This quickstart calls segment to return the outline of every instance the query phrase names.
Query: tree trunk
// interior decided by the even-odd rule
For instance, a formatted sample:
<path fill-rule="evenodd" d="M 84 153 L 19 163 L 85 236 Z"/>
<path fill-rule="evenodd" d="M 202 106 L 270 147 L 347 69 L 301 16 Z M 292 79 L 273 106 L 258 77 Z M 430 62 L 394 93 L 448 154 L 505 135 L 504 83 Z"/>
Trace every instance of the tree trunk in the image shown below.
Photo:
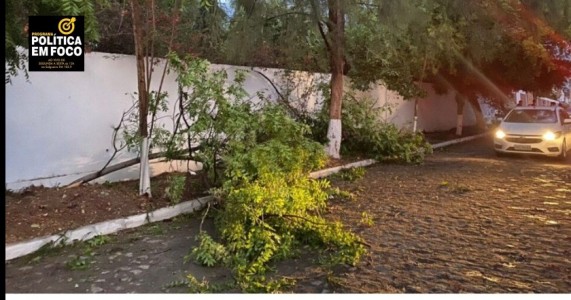
<path fill-rule="evenodd" d="M 457 107 L 457 118 L 456 129 L 456 133 L 457 137 L 462 135 L 463 123 L 463 114 L 465 102 L 465 98 L 461 95 L 456 92 L 455 101 L 456 99 Z"/>
<path fill-rule="evenodd" d="M 141 10 L 138 0 L 131 0 L 132 16 L 134 40 L 137 66 L 138 91 L 139 97 L 139 134 L 141 138 L 141 144 L 140 153 L 141 157 L 140 170 L 140 175 L 139 194 L 151 197 L 150 177 L 149 166 L 149 160 L 148 156 L 149 150 L 148 131 L 147 127 L 148 105 L 148 98 L 149 94 L 147 88 L 144 54 L 144 33 L 142 29 Z"/>
<path fill-rule="evenodd" d="M 477 128 L 482 131 L 486 129 L 486 124 L 481 108 L 480 104 L 477 98 L 478 97 L 469 97 L 468 99 L 468 103 L 470 104 L 475 115 L 476 120 Z"/>
<path fill-rule="evenodd" d="M 417 132 L 418 122 L 418 99 L 415 99 L 414 105 L 413 128 L 413 132 L 415 133 Z"/>
<path fill-rule="evenodd" d="M 328 141 L 327 151 L 328 155 L 336 159 L 340 158 L 340 150 L 342 133 L 341 112 L 344 83 L 344 66 L 345 62 L 344 57 L 344 15 L 342 7 L 341 0 L 328 0 L 329 10 L 329 14 L 331 45 L 329 53 L 330 58 L 331 80 L 330 119 L 327 135 Z"/>
<path fill-rule="evenodd" d="M 150 174 L 149 159 L 149 142 L 148 137 L 143 137 L 141 144 L 141 155 L 139 185 L 139 195 L 146 195 L 151 198 Z"/>

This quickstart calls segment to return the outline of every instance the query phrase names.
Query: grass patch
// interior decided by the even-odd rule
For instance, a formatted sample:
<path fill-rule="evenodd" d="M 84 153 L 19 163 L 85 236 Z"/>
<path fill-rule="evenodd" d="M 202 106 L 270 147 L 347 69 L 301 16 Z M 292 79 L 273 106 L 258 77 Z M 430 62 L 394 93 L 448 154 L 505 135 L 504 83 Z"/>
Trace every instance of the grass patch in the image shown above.
<path fill-rule="evenodd" d="M 355 201 L 356 199 L 356 195 L 348 191 L 342 190 L 336 187 L 337 188 L 333 188 L 328 191 L 330 199 L 336 199 L 348 201 Z"/>
<path fill-rule="evenodd" d="M 190 274 L 188 274 L 185 279 L 173 281 L 169 283 L 162 287 L 163 290 L 174 288 L 185 288 L 190 293 L 222 293 L 227 292 L 238 287 L 234 281 L 221 283 L 211 283 L 204 278 L 200 281 Z"/>
<path fill-rule="evenodd" d="M 368 227 L 372 227 L 374 225 L 374 221 L 372 216 L 366 212 L 364 212 L 361 214 L 361 218 L 360 223 L 363 225 Z"/>
<path fill-rule="evenodd" d="M 166 231 L 164 227 L 159 223 L 152 223 L 154 224 L 150 224 L 144 227 L 144 234 L 155 235 L 162 235 L 166 233 Z"/>
<path fill-rule="evenodd" d="M 366 173 L 366 169 L 363 167 L 354 167 L 356 168 L 344 169 L 339 172 L 335 176 L 345 181 L 354 182 L 364 177 Z"/>
<path fill-rule="evenodd" d="M 74 256 L 74 258 L 66 262 L 66 267 L 71 270 L 87 270 L 92 263 L 92 256 L 84 256 L 80 255 L 82 256 Z"/>
<path fill-rule="evenodd" d="M 65 238 L 55 242 L 52 241 L 44 245 L 37 250 L 33 253 L 28 255 L 25 259 L 27 264 L 32 264 L 40 262 L 44 257 L 53 256 L 61 253 L 65 245 Z"/>
<path fill-rule="evenodd" d="M 96 254 L 94 250 L 103 245 L 110 243 L 113 239 L 112 237 L 104 235 L 98 235 L 86 241 L 77 242 L 72 245 L 74 247 L 82 247 L 82 255 L 76 255 L 70 260 L 66 261 L 66 267 L 71 270 L 87 270 L 93 262 L 93 258 Z"/>

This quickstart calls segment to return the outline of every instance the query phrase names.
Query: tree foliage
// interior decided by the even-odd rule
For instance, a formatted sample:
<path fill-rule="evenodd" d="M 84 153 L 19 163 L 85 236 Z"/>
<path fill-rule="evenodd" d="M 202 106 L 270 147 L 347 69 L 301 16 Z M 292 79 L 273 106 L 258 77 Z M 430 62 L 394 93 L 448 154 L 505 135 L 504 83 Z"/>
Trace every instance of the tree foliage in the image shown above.
<path fill-rule="evenodd" d="M 343 141 L 341 150 L 343 155 L 363 156 L 373 158 L 379 161 L 415 164 L 422 163 L 427 155 L 432 154 L 432 147 L 420 132 L 415 133 L 401 129 L 384 118 L 387 113 L 391 114 L 392 108 L 389 104 L 379 107 L 373 99 L 366 97 L 358 96 L 353 92 L 345 93 L 344 106 L 342 117 L 344 122 Z M 324 109 L 315 116 L 298 119 L 312 127 L 312 138 L 323 143 L 329 117 L 326 105 Z"/>
<path fill-rule="evenodd" d="M 175 51 L 181 55 L 190 54 L 221 63 L 223 41 L 226 37 L 229 19 L 226 13 L 218 1 L 180 0 L 154 0 L 146 13 L 154 14 L 153 25 L 147 29 L 155 44 L 154 53 L 157 57 L 164 57 L 171 51 Z M 113 1 L 110 5 L 97 10 L 96 15 L 98 19 L 106 21 L 101 25 L 101 38 L 93 50 L 104 52 L 130 54 L 134 54 L 134 47 L 132 43 L 131 15 L 130 8 L 124 1 Z M 167 46 L 173 41 L 171 49 Z M 173 20 L 176 25 L 173 31 Z"/>
<path fill-rule="evenodd" d="M 397 0 L 386 0 L 354 1 L 343 1 L 346 18 L 346 56 L 350 78 L 356 87 L 367 89 L 370 83 L 380 80 L 409 100 L 423 93 L 414 82 L 422 80 L 436 84 L 441 91 L 454 89 L 468 97 L 480 94 L 500 102 L 505 101 L 511 91 L 519 89 L 541 92 L 561 84 L 571 71 L 568 58 L 571 33 L 571 4 L 566 0 L 551 1 L 529 0 L 525 1 L 505 0 L 500 1 L 426 0 L 401 1 Z M 233 24 L 237 28 L 247 23 L 252 30 L 233 32 L 234 41 L 249 40 L 244 46 L 251 51 L 240 51 L 241 63 L 270 61 L 270 66 L 280 65 L 284 67 L 313 71 L 330 72 L 324 45 L 320 35 L 320 27 L 327 35 L 327 1 L 273 1 L 260 4 L 255 1 L 236 1 L 237 9 L 241 8 L 244 13 L 237 15 Z M 270 56 L 261 61 L 255 58 L 261 51 Z M 268 20 L 272 22 L 278 22 L 279 26 L 269 26 Z M 312 14 L 312 4 L 319 15 Z M 295 61 L 288 64 L 287 57 Z"/>
<path fill-rule="evenodd" d="M 326 207 L 328 182 L 309 178 L 310 172 L 323 166 L 326 160 L 322 146 L 309 138 L 310 128 L 288 116 L 281 106 L 269 104 L 259 106 L 249 100 L 241 87 L 244 79 L 243 73 L 237 73 L 233 84 L 225 85 L 227 75 L 224 71 L 210 72 L 207 62 L 193 58 L 180 59 L 177 55 L 171 55 L 172 65 L 179 75 L 178 80 L 190 92 L 182 106 L 186 115 L 195 121 L 188 128 L 182 129 L 181 133 L 193 133 L 205 145 L 197 155 L 210 175 L 223 177 L 214 193 L 223 208 L 217 218 L 217 226 L 225 246 L 215 243 L 208 237 L 201 237 L 201 245 L 191 253 L 193 257 L 207 264 L 226 261 L 234 271 L 235 279 L 244 291 L 268 291 L 279 283 L 265 278 L 272 262 L 292 255 L 300 245 L 320 246 L 337 263 L 355 264 L 365 251 L 356 235 L 344 229 L 340 223 L 328 221 L 321 215 Z M 168 147 L 177 147 L 175 142 Z M 218 168 L 222 169 L 221 173 L 216 172 Z"/>
<path fill-rule="evenodd" d="M 547 1 L 535 0 L 468 1 L 458 0 L 414 0 L 410 1 L 390 0 L 343 0 L 346 23 L 346 64 L 350 66 L 348 74 L 357 87 L 367 88 L 369 83 L 380 80 L 407 98 L 413 98 L 423 92 L 413 83 L 422 79 L 435 83 L 443 90 L 454 88 L 469 96 L 473 94 L 482 94 L 502 101 L 510 90 L 517 89 L 544 92 L 561 83 L 571 68 L 562 57 L 569 54 L 569 42 L 571 35 L 571 4 L 566 0 Z M 329 64 L 322 34 L 328 35 L 330 28 L 326 18 L 328 4 L 326 0 L 294 0 L 272 1 L 240 0 L 230 1 L 233 10 L 225 10 L 220 1 L 208 1 L 206 6 L 199 0 L 184 0 L 178 20 L 173 49 L 180 54 L 188 53 L 220 63 L 283 68 L 322 72 L 329 72 Z M 6 60 L 9 66 L 8 73 L 15 74 L 26 58 L 14 50 L 19 46 L 26 46 L 26 35 L 24 30 L 28 15 L 78 14 L 86 16 L 86 34 L 94 50 L 117 53 L 133 53 L 130 10 L 125 1 L 51 0 L 37 0 L 17 1 L 11 0 L 6 3 Z M 175 0 L 156 0 L 154 4 L 156 13 L 155 38 L 163 42 L 156 43 L 155 55 L 162 56 L 169 52 L 164 45 L 170 37 L 171 15 Z"/>
<path fill-rule="evenodd" d="M 224 44 L 225 54 L 227 61 L 234 64 L 263 67 L 282 67 L 287 66 L 291 69 L 320 71 L 327 70 L 327 60 L 323 58 L 324 53 L 321 38 L 313 25 L 310 8 L 307 1 L 270 1 L 238 0 L 233 2 L 234 14 L 228 30 L 228 36 Z"/>
<path fill-rule="evenodd" d="M 553 87 L 561 85 L 565 78 L 571 76 L 571 65 L 569 58 L 569 35 L 565 34 L 570 23 L 562 21 L 561 14 L 565 9 L 556 12 L 552 7 L 569 6 L 568 1 L 550 1 L 548 5 L 543 1 L 479 1 L 466 3 L 462 1 L 443 1 L 443 8 L 447 17 L 445 21 L 453 25 L 454 30 L 460 33 L 464 47 L 454 51 L 454 64 L 447 68 L 442 68 L 434 72 L 431 80 L 443 89 L 453 89 L 468 97 L 473 97 L 478 94 L 486 96 L 490 99 L 500 103 L 505 102 L 512 91 L 522 89 L 535 92 L 549 92 Z"/>

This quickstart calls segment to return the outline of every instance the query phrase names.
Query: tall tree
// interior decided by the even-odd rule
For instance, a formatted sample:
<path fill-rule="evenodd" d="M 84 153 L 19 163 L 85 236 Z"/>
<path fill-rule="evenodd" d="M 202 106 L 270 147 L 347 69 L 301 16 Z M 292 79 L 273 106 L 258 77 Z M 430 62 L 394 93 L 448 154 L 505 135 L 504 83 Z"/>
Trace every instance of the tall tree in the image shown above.
<path fill-rule="evenodd" d="M 146 38 L 143 29 L 143 16 L 141 10 L 141 5 L 138 0 L 130 0 L 134 41 L 135 49 L 137 73 L 138 98 L 139 116 L 139 135 L 141 139 L 140 148 L 140 159 L 139 194 L 151 196 L 149 161 L 149 145 L 147 123 L 149 100 L 148 78 L 150 74 L 148 74 L 148 69 L 153 67 L 145 64 L 145 47 L 144 43 Z"/>
<path fill-rule="evenodd" d="M 158 91 L 151 91 L 151 84 L 157 60 L 156 50 L 159 46 L 161 41 L 165 52 L 168 53 L 172 51 L 177 30 L 177 25 L 179 21 L 182 4 L 182 0 L 175 0 L 171 8 L 170 21 L 170 28 L 165 29 L 162 36 L 157 30 L 157 6 L 155 0 L 130 0 L 131 11 L 137 70 L 138 102 L 138 116 L 139 120 L 138 133 L 140 140 L 140 173 L 139 194 L 151 197 L 150 172 L 149 168 L 150 136 L 152 132 L 160 99 L 162 98 L 162 88 L 166 74 L 168 70 L 168 60 L 164 62 L 159 84 Z M 151 126 L 149 131 L 148 125 L 149 107 L 152 106 L 153 110 L 150 115 L 150 120 Z M 161 39 L 166 36 L 166 40 Z"/>
<path fill-rule="evenodd" d="M 341 111 L 344 85 L 345 53 L 344 47 L 345 39 L 344 35 L 345 27 L 345 15 L 342 0 L 328 0 L 328 21 L 329 37 L 324 37 L 326 45 L 328 45 L 331 76 L 331 81 L 330 88 L 331 92 L 330 99 L 330 119 L 327 134 L 328 143 L 327 152 L 332 158 L 340 158 L 341 136 L 342 132 Z"/>
<path fill-rule="evenodd" d="M 328 141 L 327 151 L 330 156 L 338 158 L 341 144 L 342 130 L 341 114 L 345 74 L 349 76 L 353 85 L 366 89 L 371 82 L 383 80 L 392 88 L 404 94 L 407 98 L 420 92 L 413 79 L 419 75 L 422 63 L 430 58 L 420 50 L 429 49 L 420 42 L 415 42 L 413 37 L 418 37 L 430 19 L 430 14 L 426 14 L 428 4 L 421 0 L 416 0 L 411 3 L 395 0 L 376 0 L 364 1 L 342 0 L 280 1 L 270 3 L 251 0 L 239 0 L 236 8 L 238 12 L 234 25 L 229 35 L 238 40 L 255 40 L 251 51 L 239 51 L 242 56 L 249 53 L 256 53 L 256 45 L 259 49 L 270 48 L 272 54 L 284 64 L 279 67 L 326 72 L 331 73 L 329 105 L 330 121 L 327 136 Z M 428 45 L 443 44 L 442 40 L 449 37 L 442 34 L 426 39 Z M 415 24 L 419 29 L 410 26 L 402 20 L 424 20 Z M 293 33 L 303 37 L 298 43 L 291 43 Z M 288 57 L 296 57 L 298 64 L 288 62 Z M 304 57 L 313 57 L 308 62 Z M 242 30 L 232 31 L 235 27 Z"/>

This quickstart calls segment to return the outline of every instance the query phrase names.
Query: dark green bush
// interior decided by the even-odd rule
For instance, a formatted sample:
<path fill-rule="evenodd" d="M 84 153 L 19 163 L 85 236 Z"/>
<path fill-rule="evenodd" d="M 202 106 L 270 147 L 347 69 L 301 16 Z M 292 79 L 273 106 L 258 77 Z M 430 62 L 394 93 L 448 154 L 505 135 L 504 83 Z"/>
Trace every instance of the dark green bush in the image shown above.
<path fill-rule="evenodd" d="M 361 155 L 383 161 L 391 161 L 409 163 L 419 163 L 423 161 L 426 155 L 432 153 L 432 148 L 421 133 L 415 133 L 400 129 L 393 124 L 383 119 L 383 113 L 391 113 L 391 107 L 376 107 L 372 99 L 355 97 L 352 93 L 346 93 L 343 103 L 342 118 L 342 139 L 341 150 L 344 155 L 350 154 Z M 301 121 L 312 126 L 312 136 L 317 140 L 326 143 L 327 125 L 329 121 L 328 106 L 327 103 L 315 118 L 304 117 Z"/>

